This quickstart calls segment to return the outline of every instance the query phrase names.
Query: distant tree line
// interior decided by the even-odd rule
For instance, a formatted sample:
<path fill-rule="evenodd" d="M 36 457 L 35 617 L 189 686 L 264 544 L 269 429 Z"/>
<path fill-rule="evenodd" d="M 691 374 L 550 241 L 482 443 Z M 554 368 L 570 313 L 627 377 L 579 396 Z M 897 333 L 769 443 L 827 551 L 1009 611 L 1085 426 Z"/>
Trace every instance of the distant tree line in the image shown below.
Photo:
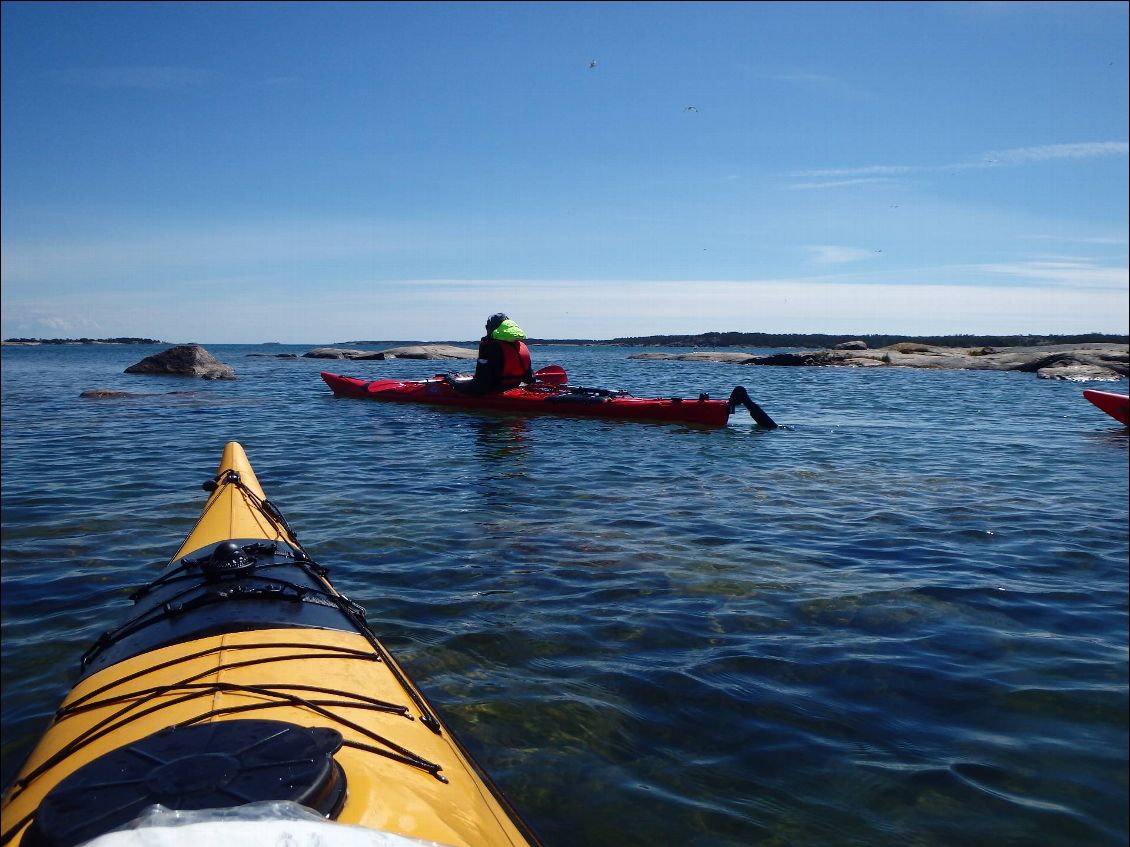
<path fill-rule="evenodd" d="M 129 337 L 120 337 L 116 338 L 95 339 L 87 338 L 68 339 L 60 338 L 47 339 L 35 338 L 15 338 L 3 339 L 7 343 L 32 343 L 48 345 L 107 344 L 162 344 L 159 340 Z"/>
<path fill-rule="evenodd" d="M 848 341 L 863 340 L 871 349 L 884 347 L 901 342 L 911 342 L 935 346 L 960 347 L 1008 347 L 1050 344 L 1130 343 L 1130 336 L 1098 333 L 1067 335 L 974 335 L 920 336 L 884 334 L 845 335 L 744 332 L 709 332 L 692 335 L 659 335 L 619 338 L 597 341 L 578 339 L 537 340 L 543 343 L 550 343 L 631 346 L 660 346 L 681 347 L 830 348 Z"/>

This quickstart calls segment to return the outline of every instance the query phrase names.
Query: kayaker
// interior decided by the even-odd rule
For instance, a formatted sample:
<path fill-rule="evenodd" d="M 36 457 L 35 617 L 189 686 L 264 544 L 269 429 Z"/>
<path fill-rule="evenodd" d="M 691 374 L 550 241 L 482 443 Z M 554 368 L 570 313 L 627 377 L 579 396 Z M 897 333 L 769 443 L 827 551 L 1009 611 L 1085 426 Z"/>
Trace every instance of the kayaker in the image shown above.
<path fill-rule="evenodd" d="M 532 371 L 530 352 L 524 340 L 526 336 L 523 330 L 504 313 L 496 313 L 488 318 L 485 325 L 486 335 L 480 340 L 475 374 L 471 380 L 448 380 L 459 392 L 471 395 L 481 395 L 503 391 L 537 381 Z"/>

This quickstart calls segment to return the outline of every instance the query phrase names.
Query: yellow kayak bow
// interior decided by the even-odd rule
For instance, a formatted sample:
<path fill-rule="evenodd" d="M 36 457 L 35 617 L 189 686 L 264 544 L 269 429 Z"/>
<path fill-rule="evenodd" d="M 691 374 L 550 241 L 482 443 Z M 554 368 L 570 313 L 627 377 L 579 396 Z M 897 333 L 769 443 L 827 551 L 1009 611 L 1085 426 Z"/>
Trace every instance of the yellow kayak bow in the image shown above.
<path fill-rule="evenodd" d="M 536 845 L 537 839 L 367 626 L 362 609 L 335 590 L 263 491 L 240 443 L 227 443 L 201 517 L 162 575 L 133 594 L 134 612 L 121 626 L 103 635 L 82 659 L 82 674 L 2 800 L 2 844 L 74 846 L 124 826 L 155 804 L 181 811 L 259 809 L 265 802 L 296 803 L 329 821 L 452 847 Z"/>

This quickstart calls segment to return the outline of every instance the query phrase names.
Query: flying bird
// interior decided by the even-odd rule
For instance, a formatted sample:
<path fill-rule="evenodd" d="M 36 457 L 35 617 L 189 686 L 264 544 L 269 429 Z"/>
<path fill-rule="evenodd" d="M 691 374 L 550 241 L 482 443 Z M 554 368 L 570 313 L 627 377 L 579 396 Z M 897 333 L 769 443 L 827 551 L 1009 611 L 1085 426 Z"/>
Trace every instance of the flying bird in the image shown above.
<path fill-rule="evenodd" d="M 695 112 L 697 113 L 699 111 L 696 106 L 692 105 L 687 105 L 689 106 L 685 107 L 684 111 L 689 112 Z"/>
<path fill-rule="evenodd" d="M 588 66 L 589 69 L 594 69 L 597 65 L 597 61 L 595 60 L 591 60 Z"/>

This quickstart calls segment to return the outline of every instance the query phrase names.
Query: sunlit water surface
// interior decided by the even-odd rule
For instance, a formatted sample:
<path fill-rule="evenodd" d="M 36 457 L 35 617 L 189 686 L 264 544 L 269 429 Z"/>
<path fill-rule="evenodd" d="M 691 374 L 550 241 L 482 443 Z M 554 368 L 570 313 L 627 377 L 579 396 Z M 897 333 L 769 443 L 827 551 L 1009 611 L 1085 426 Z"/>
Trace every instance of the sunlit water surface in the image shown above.
<path fill-rule="evenodd" d="M 365 607 L 376 630 L 550 847 L 617 845 L 1103 845 L 1127 843 L 1127 616 L 1128 498 L 1126 430 L 1082 399 L 1082 386 L 1011 373 L 777 368 L 630 360 L 624 348 L 534 347 L 536 364 L 561 363 L 577 384 L 626 389 L 638 396 L 725 396 L 740 383 L 785 429 L 759 432 L 742 411 L 723 429 L 543 417 L 525 419 L 333 398 L 317 375 L 323 369 L 355 375 L 421 377 L 464 364 L 399 360 L 349 363 L 277 356 L 310 347 L 216 345 L 207 349 L 239 372 L 230 383 L 125 375 L 123 369 L 162 347 L 48 347 L 3 349 L 3 784 L 7 784 L 71 683 L 84 647 L 127 614 L 129 592 L 158 571 L 193 525 L 225 441 L 242 442 L 264 487 L 341 590 Z M 99 400 L 79 399 L 89 388 L 114 388 L 149 396 Z"/>

